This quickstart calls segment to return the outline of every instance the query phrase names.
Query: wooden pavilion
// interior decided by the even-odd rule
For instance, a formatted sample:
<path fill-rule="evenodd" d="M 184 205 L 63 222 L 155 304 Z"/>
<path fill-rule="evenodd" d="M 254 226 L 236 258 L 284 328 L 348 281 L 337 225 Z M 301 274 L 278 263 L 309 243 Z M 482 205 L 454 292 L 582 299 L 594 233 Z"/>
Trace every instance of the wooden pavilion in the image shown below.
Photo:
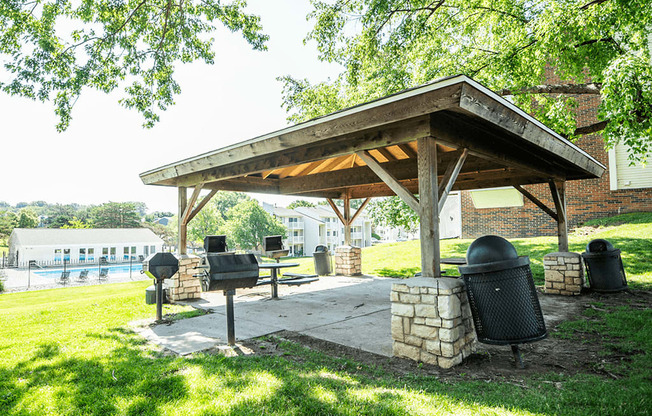
<path fill-rule="evenodd" d="M 568 251 L 565 209 L 565 181 L 600 177 L 606 168 L 588 154 L 506 100 L 470 78 L 461 75 L 443 79 L 226 147 L 151 170 L 139 175 L 145 184 L 177 187 L 179 198 L 179 254 L 185 254 L 187 224 L 218 190 L 265 193 L 327 198 L 345 227 L 345 243 L 350 244 L 350 225 L 371 197 L 398 195 L 420 215 L 422 276 L 439 277 L 440 256 L 438 231 L 439 213 L 450 191 L 458 190 L 513 186 L 558 222 L 559 251 Z M 521 186 L 548 182 L 555 206 L 548 207 Z M 350 199 L 366 198 L 361 208 L 352 215 Z M 343 213 L 336 209 L 332 199 L 343 199 Z M 198 202 L 200 192 L 205 189 L 211 192 Z M 188 199 L 188 188 L 193 191 Z"/>

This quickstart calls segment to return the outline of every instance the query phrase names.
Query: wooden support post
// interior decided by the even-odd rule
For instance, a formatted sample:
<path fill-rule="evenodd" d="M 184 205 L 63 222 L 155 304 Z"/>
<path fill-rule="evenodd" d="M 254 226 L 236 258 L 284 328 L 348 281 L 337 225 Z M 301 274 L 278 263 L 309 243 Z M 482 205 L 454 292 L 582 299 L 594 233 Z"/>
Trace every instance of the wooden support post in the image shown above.
<path fill-rule="evenodd" d="M 350 217 L 351 219 L 350 206 L 350 193 L 347 189 L 343 196 L 344 208 L 343 212 L 344 222 L 344 245 L 351 246 L 351 222 Z"/>
<path fill-rule="evenodd" d="M 559 252 L 568 252 L 569 250 L 567 226 L 566 205 L 565 190 L 565 182 L 560 182 L 550 181 L 549 183 L 556 210 L 558 231 L 558 248 Z"/>
<path fill-rule="evenodd" d="M 179 255 L 183 255 L 187 254 L 187 224 L 184 224 L 182 220 L 184 214 L 187 206 L 187 188 L 183 187 L 178 187 L 178 219 L 179 217 L 178 226 L 178 247 L 177 251 Z"/>
<path fill-rule="evenodd" d="M 440 277 L 441 272 L 440 267 L 439 221 L 438 198 L 437 155 L 436 140 L 432 137 L 418 138 L 418 164 L 420 231 L 422 277 Z"/>

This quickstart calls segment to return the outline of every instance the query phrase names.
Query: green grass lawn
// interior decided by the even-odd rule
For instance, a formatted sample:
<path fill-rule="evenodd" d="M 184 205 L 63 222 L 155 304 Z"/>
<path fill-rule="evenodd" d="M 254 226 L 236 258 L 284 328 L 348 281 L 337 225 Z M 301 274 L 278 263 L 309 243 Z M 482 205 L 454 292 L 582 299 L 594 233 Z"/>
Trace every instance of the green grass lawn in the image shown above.
<path fill-rule="evenodd" d="M 501 378 L 490 382 L 471 378 L 463 373 L 441 379 L 415 369 L 414 373 L 400 374 L 344 358 L 335 357 L 288 342 L 279 343 L 282 354 L 273 356 L 254 355 L 229 358 L 208 354 L 179 357 L 161 353 L 131 331 L 129 322 L 154 318 L 155 306 L 144 304 L 144 290 L 150 282 L 136 282 L 7 294 L 0 295 L 0 415 L 355 415 L 474 414 L 491 415 L 648 415 L 652 406 L 652 333 L 650 308 L 608 307 L 598 304 L 577 321 L 565 323 L 558 335 L 584 342 L 577 334 L 592 334 L 610 349 L 621 351 L 630 358 L 608 370 L 618 377 L 599 376 L 592 372 L 566 375 L 557 372 Z M 626 252 L 626 262 L 646 260 L 646 265 L 627 265 L 631 286 L 643 287 L 649 284 L 650 276 L 650 223 L 605 228 L 593 235 L 607 237 Z M 418 243 L 406 243 L 368 248 L 363 254 L 363 269 L 367 274 L 383 269 L 400 271 L 414 267 L 418 258 Z M 540 261 L 543 253 L 554 250 L 554 238 L 517 240 L 518 251 Z M 445 255 L 463 255 L 468 241 L 449 241 L 444 243 Z M 193 315 L 187 307 L 166 306 L 165 313 Z M 588 239 L 572 237 L 572 250 L 580 250 Z"/>
<path fill-rule="evenodd" d="M 585 224 L 595 226 L 590 235 L 586 235 L 587 228 L 583 228 L 569 234 L 569 250 L 576 252 L 584 252 L 588 242 L 597 238 L 607 239 L 617 248 L 621 250 L 628 282 L 631 287 L 652 289 L 652 213 L 634 213 L 600 220 Z M 411 277 L 420 270 L 420 242 L 416 240 L 404 242 L 380 244 L 372 247 L 362 248 L 362 270 L 364 274 L 394 277 Z M 557 251 L 557 236 L 545 237 L 509 240 L 516 248 L 519 255 L 529 255 L 534 280 L 537 285 L 544 285 L 543 255 Z M 473 240 L 452 239 L 441 241 L 441 257 L 464 257 L 467 249 Z M 301 264 L 295 271 L 301 273 L 312 273 L 314 269 L 312 258 L 291 259 Z M 459 275 L 456 266 L 445 265 L 441 266 L 450 275 Z"/>

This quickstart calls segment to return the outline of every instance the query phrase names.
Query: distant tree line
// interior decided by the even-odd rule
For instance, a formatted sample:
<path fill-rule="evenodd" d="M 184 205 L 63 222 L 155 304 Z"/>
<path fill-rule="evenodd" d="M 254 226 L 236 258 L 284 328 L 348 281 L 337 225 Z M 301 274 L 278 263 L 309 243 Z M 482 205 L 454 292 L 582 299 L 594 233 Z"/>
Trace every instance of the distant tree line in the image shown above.
<path fill-rule="evenodd" d="M 151 229 L 166 241 L 171 241 L 176 238 L 172 230 L 167 227 L 155 223 L 157 219 L 164 217 L 171 217 L 175 214 L 168 212 L 155 212 L 148 214 L 146 204 L 139 202 L 109 202 L 98 205 L 60 204 L 50 204 L 44 201 L 20 202 L 13 206 L 0 200 L 0 241 L 7 240 L 14 228 L 35 228 L 39 227 L 50 228 L 133 228 L 146 227 Z"/>

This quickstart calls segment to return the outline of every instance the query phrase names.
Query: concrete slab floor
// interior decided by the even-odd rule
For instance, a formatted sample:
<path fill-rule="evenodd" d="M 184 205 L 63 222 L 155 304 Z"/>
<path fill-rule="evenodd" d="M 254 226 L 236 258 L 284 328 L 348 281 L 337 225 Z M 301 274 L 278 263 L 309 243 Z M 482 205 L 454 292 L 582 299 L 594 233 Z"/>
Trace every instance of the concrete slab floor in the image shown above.
<path fill-rule="evenodd" d="M 263 336 L 284 330 L 297 332 L 304 335 L 390 357 L 392 353 L 390 292 L 392 283 L 397 279 L 366 276 L 358 277 L 328 276 L 310 284 L 301 286 L 279 286 L 279 299 L 271 299 L 269 286 L 237 290 L 234 299 L 235 327 L 236 341 Z M 204 292 L 200 300 L 183 303 L 210 310 L 210 314 L 175 322 L 169 325 L 159 325 L 136 329 L 145 337 L 152 342 L 182 355 L 200 351 L 210 348 L 220 348 L 226 345 L 226 324 L 225 297 L 222 292 Z M 581 308 L 577 299 L 560 296 L 548 296 L 540 294 L 539 298 L 548 329 L 563 320 L 576 318 Z M 509 347 L 477 344 L 478 352 Z"/>
<path fill-rule="evenodd" d="M 394 279 L 365 276 L 359 277 L 328 276 L 310 284 L 301 286 L 279 286 L 279 299 L 271 299 L 269 286 L 237 290 L 234 299 L 235 327 L 236 341 L 262 336 L 283 330 L 288 330 L 382 355 L 391 356 L 392 344 L 390 329 L 390 291 Z M 137 329 L 148 340 L 182 355 L 200 351 L 226 344 L 226 325 L 225 296 L 220 292 L 204 292 L 200 300 L 185 303 L 192 306 L 211 310 L 212 314 L 181 320 L 168 325 L 159 325 Z"/>

